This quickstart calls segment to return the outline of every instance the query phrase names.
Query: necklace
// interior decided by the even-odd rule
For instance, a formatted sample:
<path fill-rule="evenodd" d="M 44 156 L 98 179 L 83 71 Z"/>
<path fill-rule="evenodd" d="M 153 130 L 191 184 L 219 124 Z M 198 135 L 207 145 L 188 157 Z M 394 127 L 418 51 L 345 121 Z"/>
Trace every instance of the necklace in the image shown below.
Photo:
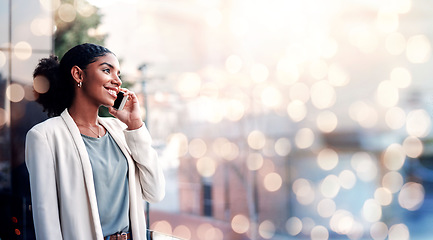
<path fill-rule="evenodd" d="M 98 124 L 97 127 L 98 125 L 98 133 L 97 133 L 94 131 L 88 126 L 83 125 L 79 124 L 76 125 L 86 127 L 92 131 L 90 132 L 92 132 L 96 135 L 97 135 L 98 138 L 101 138 L 100 132 L 100 128 Z"/>

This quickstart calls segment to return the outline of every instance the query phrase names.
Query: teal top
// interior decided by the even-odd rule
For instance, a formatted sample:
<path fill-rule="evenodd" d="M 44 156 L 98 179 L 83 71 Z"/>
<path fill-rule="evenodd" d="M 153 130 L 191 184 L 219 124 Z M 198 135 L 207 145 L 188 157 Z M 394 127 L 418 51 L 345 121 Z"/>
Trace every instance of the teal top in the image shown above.
<path fill-rule="evenodd" d="M 102 138 L 95 138 L 84 135 L 82 135 L 91 163 L 98 208 L 101 225 L 104 236 L 108 236 L 120 232 L 129 232 L 129 201 L 128 178 L 128 166 L 126 158 L 112 137 L 108 132 Z"/>

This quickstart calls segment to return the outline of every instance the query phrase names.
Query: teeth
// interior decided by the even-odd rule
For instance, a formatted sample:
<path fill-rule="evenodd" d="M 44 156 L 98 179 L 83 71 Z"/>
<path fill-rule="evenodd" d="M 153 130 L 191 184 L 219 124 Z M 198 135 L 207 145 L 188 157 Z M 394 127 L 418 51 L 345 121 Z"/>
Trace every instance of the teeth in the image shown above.
<path fill-rule="evenodd" d="M 116 95 L 116 92 L 113 90 L 108 90 L 111 95 Z"/>

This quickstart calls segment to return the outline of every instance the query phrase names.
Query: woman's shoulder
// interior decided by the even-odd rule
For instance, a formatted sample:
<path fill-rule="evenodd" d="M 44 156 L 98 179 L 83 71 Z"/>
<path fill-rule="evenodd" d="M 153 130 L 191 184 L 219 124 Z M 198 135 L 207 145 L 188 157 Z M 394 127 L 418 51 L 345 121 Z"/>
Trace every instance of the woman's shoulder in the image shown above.
<path fill-rule="evenodd" d="M 51 131 L 55 131 L 60 126 L 64 125 L 64 123 L 61 117 L 59 116 L 55 117 L 53 117 L 48 119 L 33 126 L 29 131 L 35 131 L 42 132 Z"/>

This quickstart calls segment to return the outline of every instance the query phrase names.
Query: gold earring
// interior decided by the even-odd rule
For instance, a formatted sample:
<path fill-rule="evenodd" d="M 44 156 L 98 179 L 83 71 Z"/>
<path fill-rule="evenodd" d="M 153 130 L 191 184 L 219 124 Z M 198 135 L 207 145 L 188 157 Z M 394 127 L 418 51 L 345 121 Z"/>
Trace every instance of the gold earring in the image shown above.
<path fill-rule="evenodd" d="M 77 86 L 80 88 L 82 87 L 82 82 L 78 82 Z"/>

